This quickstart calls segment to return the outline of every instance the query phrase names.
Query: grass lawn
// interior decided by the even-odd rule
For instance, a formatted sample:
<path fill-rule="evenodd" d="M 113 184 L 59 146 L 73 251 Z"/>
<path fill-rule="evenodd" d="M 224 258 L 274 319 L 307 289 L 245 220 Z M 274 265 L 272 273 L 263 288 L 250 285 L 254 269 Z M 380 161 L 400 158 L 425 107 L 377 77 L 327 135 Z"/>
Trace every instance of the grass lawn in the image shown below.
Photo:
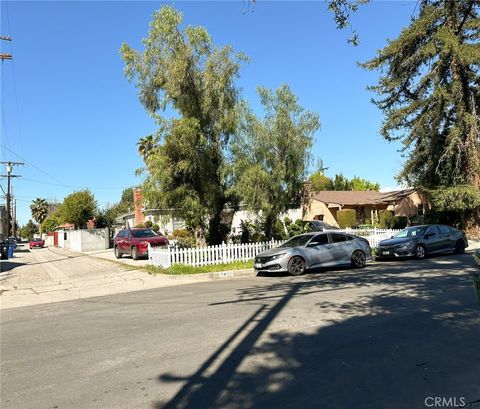
<path fill-rule="evenodd" d="M 153 266 L 146 266 L 145 268 L 149 274 L 166 274 L 173 275 L 196 274 L 208 273 L 253 268 L 253 260 L 244 262 L 240 261 L 229 263 L 215 264 L 217 265 L 200 266 L 196 267 L 182 264 L 175 264 L 168 268 L 164 268 Z"/>

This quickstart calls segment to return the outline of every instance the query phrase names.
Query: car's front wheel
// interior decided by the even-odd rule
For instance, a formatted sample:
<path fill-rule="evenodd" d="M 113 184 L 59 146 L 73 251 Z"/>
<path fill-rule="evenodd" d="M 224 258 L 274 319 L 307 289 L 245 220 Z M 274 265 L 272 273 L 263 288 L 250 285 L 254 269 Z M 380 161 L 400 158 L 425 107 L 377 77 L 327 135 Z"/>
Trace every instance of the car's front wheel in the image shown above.
<path fill-rule="evenodd" d="M 364 268 L 366 264 L 366 258 L 365 254 L 361 251 L 357 250 L 353 252 L 351 259 L 351 263 L 352 267 L 357 268 Z"/>
<path fill-rule="evenodd" d="M 301 275 L 305 272 L 306 268 L 306 264 L 304 259 L 302 257 L 298 256 L 294 256 L 289 260 L 288 265 L 288 272 L 292 275 L 296 276 Z"/>
<path fill-rule="evenodd" d="M 455 253 L 458 254 L 464 254 L 465 252 L 465 242 L 464 244 L 463 240 L 458 240 L 456 243 L 455 249 Z"/>
<path fill-rule="evenodd" d="M 426 251 L 424 246 L 420 245 L 416 245 L 414 252 L 416 260 L 417 259 L 424 259 L 426 255 Z"/>
<path fill-rule="evenodd" d="M 139 259 L 137 247 L 135 246 L 134 245 L 131 249 L 131 255 L 133 260 L 137 260 Z"/>
<path fill-rule="evenodd" d="M 122 254 L 119 249 L 117 245 L 114 249 L 114 254 L 117 259 L 118 259 L 122 257 Z"/>

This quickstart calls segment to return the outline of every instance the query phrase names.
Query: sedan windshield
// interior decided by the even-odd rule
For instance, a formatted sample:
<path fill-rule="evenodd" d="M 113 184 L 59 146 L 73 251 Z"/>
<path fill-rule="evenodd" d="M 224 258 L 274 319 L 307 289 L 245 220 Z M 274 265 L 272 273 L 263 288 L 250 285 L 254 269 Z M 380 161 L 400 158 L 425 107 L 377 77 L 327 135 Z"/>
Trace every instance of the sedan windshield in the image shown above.
<path fill-rule="evenodd" d="M 158 236 L 156 234 L 153 230 L 147 229 L 149 230 L 132 230 L 131 233 L 134 238 L 145 238 Z"/>
<path fill-rule="evenodd" d="M 396 238 L 418 237 L 423 235 L 424 231 L 426 230 L 426 226 L 420 226 L 418 227 L 413 227 L 407 228 L 401 231 L 394 236 Z"/>
<path fill-rule="evenodd" d="M 305 246 L 308 241 L 312 238 L 312 235 L 300 235 L 292 238 L 283 244 L 278 247 L 281 248 L 288 248 L 301 246 Z"/>

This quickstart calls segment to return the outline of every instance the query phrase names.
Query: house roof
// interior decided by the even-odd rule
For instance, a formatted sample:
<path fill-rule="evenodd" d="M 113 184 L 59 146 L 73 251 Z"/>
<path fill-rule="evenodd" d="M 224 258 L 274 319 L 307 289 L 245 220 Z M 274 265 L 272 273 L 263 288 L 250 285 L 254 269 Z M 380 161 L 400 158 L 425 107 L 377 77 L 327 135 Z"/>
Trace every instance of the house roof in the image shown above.
<path fill-rule="evenodd" d="M 327 204 L 348 205 L 357 205 L 380 204 L 396 201 L 414 192 L 416 189 L 407 189 L 388 192 L 364 191 L 321 191 L 313 194 L 313 199 Z"/>

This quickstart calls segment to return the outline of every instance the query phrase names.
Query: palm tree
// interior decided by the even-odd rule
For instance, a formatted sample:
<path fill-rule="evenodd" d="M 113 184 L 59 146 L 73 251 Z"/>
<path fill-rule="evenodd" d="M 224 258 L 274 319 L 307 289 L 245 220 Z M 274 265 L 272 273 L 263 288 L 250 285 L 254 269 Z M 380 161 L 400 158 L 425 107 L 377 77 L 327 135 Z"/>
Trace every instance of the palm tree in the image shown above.
<path fill-rule="evenodd" d="M 148 157 L 152 154 L 156 146 L 157 141 L 155 137 L 152 135 L 147 135 L 146 137 L 140 138 L 138 142 L 137 143 L 137 147 L 138 153 L 142 156 L 144 161 L 146 161 Z"/>
<path fill-rule="evenodd" d="M 40 234 L 41 232 L 41 223 L 46 219 L 48 212 L 48 204 L 46 200 L 44 199 L 38 198 L 34 200 L 33 200 L 31 205 L 30 206 L 32 216 L 36 222 L 40 225 Z"/>

